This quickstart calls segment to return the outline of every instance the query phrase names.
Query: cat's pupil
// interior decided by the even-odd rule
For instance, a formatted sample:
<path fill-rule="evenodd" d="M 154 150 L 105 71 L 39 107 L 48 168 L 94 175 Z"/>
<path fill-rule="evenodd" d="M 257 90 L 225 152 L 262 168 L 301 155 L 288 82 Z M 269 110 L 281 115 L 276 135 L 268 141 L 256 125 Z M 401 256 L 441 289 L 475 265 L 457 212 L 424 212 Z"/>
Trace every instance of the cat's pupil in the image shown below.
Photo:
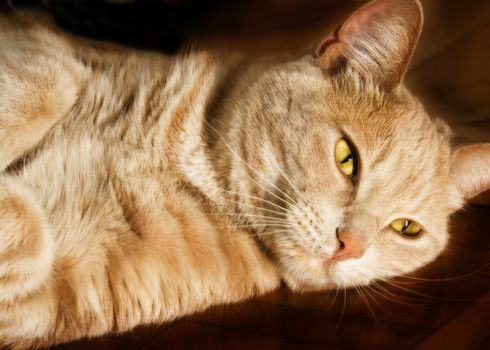
<path fill-rule="evenodd" d="M 351 152 L 345 159 L 340 162 L 342 164 L 347 163 L 353 161 L 353 156 Z"/>
<path fill-rule="evenodd" d="M 410 220 L 405 220 L 402 230 L 402 232 L 405 232 L 408 228 L 410 226 L 411 222 Z"/>

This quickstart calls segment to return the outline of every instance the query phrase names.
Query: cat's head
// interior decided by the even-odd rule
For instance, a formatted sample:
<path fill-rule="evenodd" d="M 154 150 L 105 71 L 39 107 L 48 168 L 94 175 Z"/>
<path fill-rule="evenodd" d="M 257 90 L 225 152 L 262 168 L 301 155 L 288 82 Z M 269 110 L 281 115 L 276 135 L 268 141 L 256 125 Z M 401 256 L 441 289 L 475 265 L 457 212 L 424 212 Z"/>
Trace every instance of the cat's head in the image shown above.
<path fill-rule="evenodd" d="M 366 284 L 373 280 L 410 272 L 432 261 L 446 246 L 448 239 L 448 217 L 468 198 L 490 187 L 490 145 L 476 145 L 456 148 L 452 145 L 449 129 L 443 122 L 429 117 L 423 107 L 401 84 L 422 28 L 422 10 L 417 0 L 374 0 L 356 11 L 340 28 L 323 40 L 312 55 L 267 69 L 241 94 L 240 119 L 245 121 L 240 149 L 249 164 L 237 161 L 234 172 L 241 210 L 253 225 L 264 248 L 276 262 L 284 280 L 293 288 L 309 289 Z"/>

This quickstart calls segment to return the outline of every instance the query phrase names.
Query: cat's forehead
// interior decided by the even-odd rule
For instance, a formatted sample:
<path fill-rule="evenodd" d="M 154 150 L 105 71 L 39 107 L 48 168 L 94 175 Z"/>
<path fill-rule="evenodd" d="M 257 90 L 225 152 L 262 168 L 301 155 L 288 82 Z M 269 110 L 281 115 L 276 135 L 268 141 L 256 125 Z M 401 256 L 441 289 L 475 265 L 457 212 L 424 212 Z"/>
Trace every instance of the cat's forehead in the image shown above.
<path fill-rule="evenodd" d="M 355 138 L 350 141 L 356 143 L 361 143 L 364 151 L 368 153 L 377 153 L 382 146 L 387 152 L 391 148 L 398 148 L 398 150 L 410 150 L 412 154 L 438 148 L 443 144 L 447 144 L 449 133 L 447 129 L 441 127 L 440 123 L 429 116 L 421 104 L 405 89 L 401 87 L 400 92 L 384 92 L 369 86 L 364 89 L 330 89 L 330 94 L 336 94 L 336 97 L 326 101 L 324 116 L 328 119 L 334 119 L 338 127 L 349 136 Z"/>
<path fill-rule="evenodd" d="M 435 127 L 423 110 L 417 108 L 410 104 L 397 104 L 393 103 L 380 106 L 375 104 L 371 105 L 367 103 L 364 105 L 351 107 L 347 110 L 337 112 L 335 118 L 340 129 L 352 138 L 352 142 L 361 144 L 366 155 L 379 152 L 381 146 L 385 152 L 397 148 L 401 151 L 405 149 L 410 149 L 413 151 L 425 151 L 429 148 L 435 147 L 439 138 Z"/>
<path fill-rule="evenodd" d="M 320 116 L 327 125 L 333 123 L 342 128 L 349 128 L 360 137 L 365 137 L 365 147 L 385 138 L 407 142 L 417 142 L 417 137 L 426 134 L 432 134 L 437 129 L 421 105 L 402 85 L 398 91 L 384 91 L 378 86 L 363 80 L 358 77 L 331 77 L 314 70 L 312 72 L 292 74 L 288 71 L 288 79 L 280 82 L 289 86 L 283 99 L 280 103 L 290 106 L 292 101 L 300 115 L 309 119 L 313 115 Z M 287 113 L 287 122 L 290 122 L 290 113 Z"/>

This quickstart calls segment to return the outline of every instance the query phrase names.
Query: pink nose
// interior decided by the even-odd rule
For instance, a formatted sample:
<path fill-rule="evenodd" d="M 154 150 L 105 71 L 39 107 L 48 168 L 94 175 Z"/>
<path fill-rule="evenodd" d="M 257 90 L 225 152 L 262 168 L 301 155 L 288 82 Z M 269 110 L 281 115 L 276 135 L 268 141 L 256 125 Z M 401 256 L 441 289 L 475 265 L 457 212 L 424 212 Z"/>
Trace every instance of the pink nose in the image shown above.
<path fill-rule="evenodd" d="M 342 232 L 338 234 L 338 238 L 340 245 L 336 252 L 333 254 L 332 259 L 339 261 L 344 260 L 351 258 L 358 258 L 362 257 L 365 251 L 365 248 L 361 241 L 355 239 L 351 233 L 347 232 Z"/>

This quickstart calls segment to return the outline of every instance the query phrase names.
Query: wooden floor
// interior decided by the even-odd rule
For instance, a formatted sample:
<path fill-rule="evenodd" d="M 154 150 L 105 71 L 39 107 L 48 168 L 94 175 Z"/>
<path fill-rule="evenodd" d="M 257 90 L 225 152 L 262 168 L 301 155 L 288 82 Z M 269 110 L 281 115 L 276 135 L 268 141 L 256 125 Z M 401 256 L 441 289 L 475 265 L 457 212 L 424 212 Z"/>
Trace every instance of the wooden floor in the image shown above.
<path fill-rule="evenodd" d="M 191 316 L 163 326 L 140 329 L 125 335 L 107 337 L 60 346 L 57 350 L 96 349 L 360 349 L 490 349 L 490 197 L 489 192 L 465 210 L 457 213 L 451 220 L 451 242 L 447 251 L 434 263 L 418 273 L 386 283 L 375 284 L 359 292 L 351 291 L 297 295 L 282 289 L 274 293 L 236 305 L 216 307 L 202 314 Z M 407 77 L 409 86 L 418 94 L 432 114 L 441 116 L 451 124 L 459 135 L 476 140 L 490 140 L 490 0 L 427 0 L 423 2 L 426 14 L 424 34 Z M 230 6 L 201 23 L 202 31 L 195 34 L 210 42 L 222 40 L 269 49 L 298 47 L 318 34 L 320 28 L 332 29 L 348 13 L 363 1 L 296 0 L 242 2 L 236 9 Z M 320 22 L 323 13 L 329 14 L 329 22 Z M 248 23 L 252 17 L 255 25 Z"/>

